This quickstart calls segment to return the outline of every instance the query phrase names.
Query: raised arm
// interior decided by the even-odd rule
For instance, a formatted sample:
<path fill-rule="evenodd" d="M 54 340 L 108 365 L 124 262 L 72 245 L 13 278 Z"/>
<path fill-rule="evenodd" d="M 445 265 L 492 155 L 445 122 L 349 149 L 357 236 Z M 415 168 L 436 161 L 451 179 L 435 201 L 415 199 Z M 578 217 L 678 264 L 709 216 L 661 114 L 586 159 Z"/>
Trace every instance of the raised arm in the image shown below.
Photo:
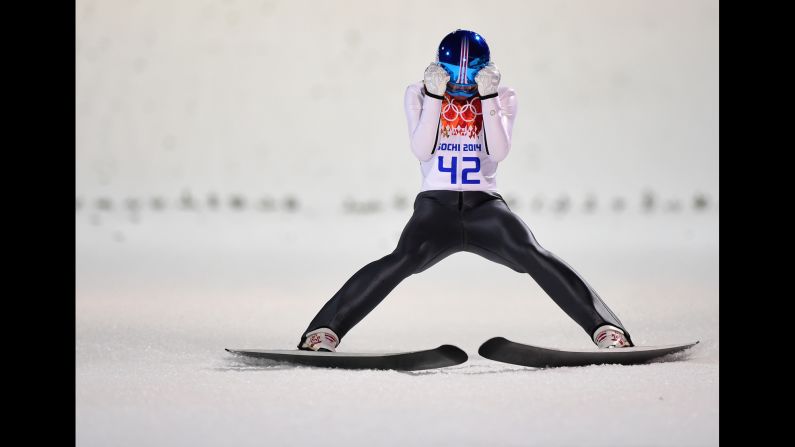
<path fill-rule="evenodd" d="M 427 161 L 432 157 L 438 138 L 442 102 L 447 84 L 450 78 L 449 74 L 438 63 L 433 62 L 425 69 L 423 82 L 410 85 L 406 91 L 404 103 L 408 126 L 411 148 L 416 157 L 421 161 Z"/>
<path fill-rule="evenodd" d="M 481 98 L 482 112 L 485 146 L 488 156 L 495 161 L 499 162 L 506 158 L 511 148 L 512 131 L 517 109 L 517 100 L 515 90 L 505 87 L 500 87 L 498 93 L 494 93 L 485 99 Z"/>
<path fill-rule="evenodd" d="M 501 75 L 494 62 L 489 62 L 489 64 L 480 70 L 475 77 L 481 99 L 483 124 L 485 145 L 488 156 L 496 162 L 502 161 L 510 152 L 513 123 L 517 112 L 516 94 L 511 88 L 499 87 Z"/>
<path fill-rule="evenodd" d="M 442 98 L 426 92 L 422 83 L 417 83 L 409 86 L 406 90 L 404 102 L 411 148 L 415 156 L 421 161 L 425 161 L 431 158 L 437 142 L 440 119 Z"/>

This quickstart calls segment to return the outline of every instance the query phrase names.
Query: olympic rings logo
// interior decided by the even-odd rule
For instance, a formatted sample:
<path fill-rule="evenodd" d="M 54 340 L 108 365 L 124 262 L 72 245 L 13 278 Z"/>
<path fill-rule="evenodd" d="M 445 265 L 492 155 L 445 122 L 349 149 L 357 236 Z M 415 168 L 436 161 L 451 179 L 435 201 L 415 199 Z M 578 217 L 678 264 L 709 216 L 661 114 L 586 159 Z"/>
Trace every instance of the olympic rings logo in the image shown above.
<path fill-rule="evenodd" d="M 454 121 L 459 118 L 466 123 L 472 123 L 482 114 L 475 105 L 474 102 L 480 98 L 474 97 L 463 103 L 458 104 L 445 97 L 441 113 L 446 121 Z"/>

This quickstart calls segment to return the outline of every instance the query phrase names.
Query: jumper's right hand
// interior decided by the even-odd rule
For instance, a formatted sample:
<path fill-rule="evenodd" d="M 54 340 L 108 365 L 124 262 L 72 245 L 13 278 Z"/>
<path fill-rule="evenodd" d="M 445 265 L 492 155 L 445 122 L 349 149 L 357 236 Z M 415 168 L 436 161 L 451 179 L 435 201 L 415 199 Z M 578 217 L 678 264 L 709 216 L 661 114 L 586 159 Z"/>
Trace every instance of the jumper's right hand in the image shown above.
<path fill-rule="evenodd" d="M 434 95 L 443 96 L 447 86 L 450 76 L 442 66 L 437 63 L 433 62 L 426 69 L 424 75 L 424 84 L 427 91 Z"/>

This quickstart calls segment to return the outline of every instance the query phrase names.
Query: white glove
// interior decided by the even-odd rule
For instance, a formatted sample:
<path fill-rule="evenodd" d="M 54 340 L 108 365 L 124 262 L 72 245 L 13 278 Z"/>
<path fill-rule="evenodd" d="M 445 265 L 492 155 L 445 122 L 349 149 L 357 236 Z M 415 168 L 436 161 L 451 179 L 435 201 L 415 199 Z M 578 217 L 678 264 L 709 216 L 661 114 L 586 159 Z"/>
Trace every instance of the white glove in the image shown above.
<path fill-rule="evenodd" d="M 496 66 L 493 62 L 489 62 L 489 64 L 480 70 L 478 72 L 475 77 L 475 82 L 477 83 L 480 96 L 484 96 L 496 94 L 501 77 L 500 73 Z"/>
<path fill-rule="evenodd" d="M 450 77 L 446 70 L 442 66 L 437 63 L 433 62 L 426 69 L 424 73 L 424 84 L 427 91 L 434 95 L 443 96 L 447 86 Z"/>

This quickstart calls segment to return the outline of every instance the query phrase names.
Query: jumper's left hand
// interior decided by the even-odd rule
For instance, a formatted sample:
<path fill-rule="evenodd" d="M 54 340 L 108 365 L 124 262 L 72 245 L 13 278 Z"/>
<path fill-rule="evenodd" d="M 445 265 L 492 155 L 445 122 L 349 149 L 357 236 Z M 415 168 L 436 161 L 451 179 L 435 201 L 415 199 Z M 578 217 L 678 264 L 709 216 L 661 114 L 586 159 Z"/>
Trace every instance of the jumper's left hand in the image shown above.
<path fill-rule="evenodd" d="M 489 64 L 480 70 L 476 74 L 475 78 L 480 96 L 484 96 L 496 94 L 501 77 L 500 73 L 496 66 L 493 62 L 489 62 Z"/>

